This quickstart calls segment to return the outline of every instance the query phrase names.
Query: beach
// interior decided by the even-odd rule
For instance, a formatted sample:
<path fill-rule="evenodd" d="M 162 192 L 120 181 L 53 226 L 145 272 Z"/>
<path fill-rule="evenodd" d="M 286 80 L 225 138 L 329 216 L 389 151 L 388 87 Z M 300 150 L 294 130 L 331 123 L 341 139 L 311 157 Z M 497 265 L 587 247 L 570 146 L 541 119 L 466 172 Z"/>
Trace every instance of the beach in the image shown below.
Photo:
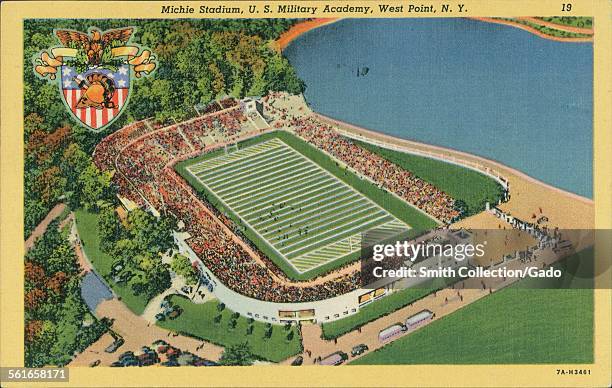
<path fill-rule="evenodd" d="M 285 32 L 273 43 L 273 47 L 278 50 L 281 51 L 287 47 L 290 43 L 301 35 L 309 31 L 319 27 L 325 25 L 341 20 L 340 18 L 316 18 L 294 24 L 290 29 Z"/>

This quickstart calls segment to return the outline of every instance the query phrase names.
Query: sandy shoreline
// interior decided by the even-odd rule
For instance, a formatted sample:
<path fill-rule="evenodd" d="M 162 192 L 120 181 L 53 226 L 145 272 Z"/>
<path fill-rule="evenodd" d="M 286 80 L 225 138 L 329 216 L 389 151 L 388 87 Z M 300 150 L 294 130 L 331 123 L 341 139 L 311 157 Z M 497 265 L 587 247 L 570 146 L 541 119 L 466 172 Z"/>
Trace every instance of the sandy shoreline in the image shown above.
<path fill-rule="evenodd" d="M 301 35 L 309 31 L 328 24 L 341 20 L 340 18 L 317 18 L 297 23 L 288 30 L 281 35 L 274 43 L 274 48 L 280 51 L 284 50 L 290 43 Z"/>
<path fill-rule="evenodd" d="M 272 43 L 272 47 L 276 50 L 281 51 L 285 49 L 289 44 L 303 34 L 309 31 L 328 24 L 341 20 L 343 18 L 317 18 L 297 23 L 280 36 L 277 40 Z M 544 39 L 562 42 L 593 42 L 593 37 L 583 38 L 572 38 L 556 37 L 545 34 L 529 26 L 510 21 L 485 17 L 470 17 L 469 19 L 485 22 L 504 25 L 522 29 Z M 569 32 L 587 34 L 593 34 L 593 29 L 581 28 L 561 25 L 529 17 L 520 18 L 547 27 Z"/>

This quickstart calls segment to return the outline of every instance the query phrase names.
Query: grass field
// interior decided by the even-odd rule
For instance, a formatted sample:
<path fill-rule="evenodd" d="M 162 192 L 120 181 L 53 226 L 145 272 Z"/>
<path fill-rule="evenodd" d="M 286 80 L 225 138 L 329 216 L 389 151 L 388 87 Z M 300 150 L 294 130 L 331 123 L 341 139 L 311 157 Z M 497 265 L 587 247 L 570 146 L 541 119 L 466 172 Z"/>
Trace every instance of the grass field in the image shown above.
<path fill-rule="evenodd" d="M 341 167 L 326 154 L 291 134 L 281 131 L 262 135 L 239 144 L 238 150 L 227 153 L 221 150 L 181 163 L 175 169 L 222 212 L 227 214 L 243 229 L 245 236 L 251 240 L 291 278 L 299 280 L 309 279 L 360 257 L 360 233 L 373 228 L 394 234 L 402 230 L 417 234 L 436 225 L 435 221 L 411 206 Z"/>
<path fill-rule="evenodd" d="M 455 199 L 464 201 L 467 207 L 466 216 L 472 215 L 484 210 L 487 201 L 495 205 L 502 196 L 503 190 L 500 184 L 491 178 L 476 171 L 434 159 L 388 149 L 360 141 L 352 140 L 358 145 L 375 153 L 405 169 L 424 180 L 432 184 Z"/>
<path fill-rule="evenodd" d="M 428 325 L 423 328 L 353 362 L 358 365 L 377 364 L 489 364 L 504 363 L 518 364 L 541 363 L 593 363 L 593 288 L 547 289 L 533 289 L 532 279 L 526 279 L 512 286 L 496 292 Z M 565 281 L 559 282 L 567 285 L 568 273 L 576 273 L 577 261 L 583 267 L 593 267 L 592 250 L 574 256 L 557 267 L 572 269 L 564 272 Z M 588 279 L 571 283 L 575 287 L 587 287 Z"/>
<path fill-rule="evenodd" d="M 113 282 L 110 274 L 113 258 L 100 250 L 100 238 L 98 232 L 98 215 L 81 209 L 75 211 L 75 217 L 78 231 L 81 239 L 84 252 L 95 268 L 98 274 L 102 276 L 131 311 L 138 315 L 142 314 L 148 302 L 143 296 L 135 296 L 129 284 L 125 285 L 120 285 Z"/>
<path fill-rule="evenodd" d="M 438 288 L 433 286 L 420 285 L 420 286 L 397 291 L 381 299 L 368 304 L 363 307 L 356 313 L 348 317 L 334 321 L 322 324 L 322 338 L 329 340 L 339 337 L 362 326 L 383 316 L 387 315 L 428 295 Z"/>
<path fill-rule="evenodd" d="M 178 318 L 156 323 L 161 327 L 190 336 L 209 341 L 222 346 L 226 346 L 248 342 L 252 352 L 258 358 L 275 362 L 279 362 L 299 353 L 302 349 L 300 332 L 293 325 L 288 332 L 282 325 L 272 325 L 272 336 L 268 338 L 263 338 L 267 329 L 264 323 L 257 321 L 250 323 L 243 315 L 236 319 L 236 326 L 232 328 L 230 324 L 234 312 L 226 308 L 220 312 L 217 308 L 219 303 L 215 300 L 201 304 L 195 304 L 181 296 L 172 295 L 171 302 L 183 308 L 183 312 Z M 248 334 L 247 329 L 250 325 L 254 326 L 252 333 Z M 286 339 L 290 332 L 293 332 L 291 340 Z M 214 318 L 220 315 L 221 319 L 217 323 Z"/>
<path fill-rule="evenodd" d="M 379 231 L 388 231 L 388 237 L 407 231 L 409 227 L 382 208 L 311 161 L 279 139 L 275 138 L 191 165 L 186 169 L 211 191 L 249 227 L 297 271 L 303 273 L 360 250 L 362 232 L 375 228 Z"/>

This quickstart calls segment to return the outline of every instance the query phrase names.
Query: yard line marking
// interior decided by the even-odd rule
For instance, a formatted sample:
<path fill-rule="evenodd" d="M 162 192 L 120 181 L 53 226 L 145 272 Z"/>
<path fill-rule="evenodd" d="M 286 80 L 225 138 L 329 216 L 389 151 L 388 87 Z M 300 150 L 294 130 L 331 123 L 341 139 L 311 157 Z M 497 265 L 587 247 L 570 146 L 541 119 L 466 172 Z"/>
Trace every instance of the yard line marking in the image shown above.
<path fill-rule="evenodd" d="M 281 226 L 301 216 L 302 216 L 325 209 L 334 205 L 342 201 L 347 199 L 345 198 L 336 200 L 324 205 L 325 206 L 319 207 L 315 206 L 314 209 L 308 211 L 303 213 L 297 214 L 289 218 L 283 218 L 281 222 L 274 223 L 274 226 Z M 351 204 L 362 200 L 358 197 L 352 197 L 354 198 L 347 203 Z M 266 220 L 254 224 L 254 226 L 259 226 L 257 225 L 270 221 Z M 351 198 L 350 196 L 346 198 Z M 345 204 L 341 205 L 344 206 Z"/>
<path fill-rule="evenodd" d="M 305 219 L 301 219 L 294 225 L 288 229 L 284 230 L 276 225 L 274 225 L 275 229 L 273 230 L 282 230 L 281 234 L 294 234 L 298 231 L 304 228 L 310 228 L 311 225 L 315 225 L 319 223 L 327 220 L 334 216 L 337 220 L 341 219 L 340 215 L 347 214 L 345 211 L 341 212 L 337 211 L 340 209 L 345 209 L 347 205 L 343 205 L 343 206 L 332 209 L 322 213 L 316 214 Z M 359 209 L 367 207 L 371 209 L 371 204 L 366 203 L 368 202 L 364 202 L 356 206 L 351 208 L 349 212 L 353 212 Z M 316 222 L 303 223 L 316 217 L 321 217 L 324 213 L 328 216 L 316 219 Z M 273 232 L 269 232 L 263 236 L 268 235 Z"/>
<path fill-rule="evenodd" d="M 206 168 L 219 168 L 224 165 L 240 159 L 247 158 L 254 155 L 278 148 L 284 148 L 284 145 L 279 142 L 264 142 L 238 150 L 226 152 L 227 153 L 199 162 Z"/>
<path fill-rule="evenodd" d="M 274 169 L 282 165 L 299 161 L 300 159 L 292 156 L 288 158 L 281 159 L 277 161 L 270 162 L 260 168 L 251 170 L 247 169 L 243 169 L 242 172 L 234 173 L 234 171 L 230 171 L 229 173 L 217 178 L 213 179 L 207 179 L 210 184 L 216 186 L 222 183 L 227 181 L 232 182 L 237 181 L 249 176 Z"/>
<path fill-rule="evenodd" d="M 308 181 L 303 185 L 296 185 L 285 187 L 284 189 L 280 190 L 267 194 L 263 196 L 253 196 L 252 198 L 238 202 L 236 206 L 237 208 L 257 202 L 258 205 L 263 203 L 265 203 L 261 201 L 267 198 L 274 197 L 283 198 L 278 196 L 284 193 L 288 190 L 293 190 L 292 193 L 295 194 L 305 189 L 313 186 L 317 186 L 322 187 L 323 184 L 331 184 L 336 183 L 327 178 L 322 181 L 313 181 L 315 180 Z"/>
<path fill-rule="evenodd" d="M 375 223 L 389 216 L 384 214 L 375 219 L 361 224 L 357 226 L 331 236 L 325 237 L 323 241 L 332 240 L 338 236 L 342 235 L 346 233 L 353 233 L 353 231 L 360 230 L 363 226 Z M 289 251 L 284 252 L 285 257 L 292 259 L 288 256 L 296 252 L 299 252 L 307 249 L 314 245 L 321 243 L 322 242 L 318 241 L 296 249 Z M 335 230 L 339 228 L 335 228 L 331 230 Z M 301 241 L 303 242 L 307 240 Z M 312 239 L 307 239 L 310 240 Z"/>
<path fill-rule="evenodd" d="M 260 155 L 268 151 L 279 149 L 279 151 L 286 148 L 278 142 L 275 147 L 274 144 L 265 145 L 264 143 L 240 150 L 231 152 L 222 156 L 213 157 L 212 159 L 207 159 L 197 164 L 202 168 L 200 169 L 217 169 L 231 163 L 236 160 L 244 159 L 253 156 Z"/>
<path fill-rule="evenodd" d="M 278 171 L 273 171 L 265 174 L 261 176 L 253 177 L 247 180 L 232 182 L 229 184 L 222 186 L 216 186 L 218 187 L 210 186 L 214 189 L 221 195 L 225 197 L 229 193 L 240 192 L 242 188 L 251 188 L 258 185 L 261 185 L 262 182 L 269 182 L 265 178 L 273 176 L 280 177 L 286 177 L 292 174 L 292 172 L 303 171 L 309 169 L 309 166 L 303 164 L 298 168 L 293 170 L 292 168 L 296 166 L 289 166 Z"/>
<path fill-rule="evenodd" d="M 284 198 L 298 197 L 312 193 L 333 186 L 337 186 L 337 183 L 332 180 L 328 183 L 323 185 L 319 185 L 319 182 L 315 182 L 307 187 L 305 187 L 294 192 L 290 192 L 265 201 L 261 201 L 255 200 L 255 205 L 249 203 L 247 207 L 237 207 L 238 211 L 248 211 L 254 208 L 265 204 L 272 203 L 280 203 L 284 202 Z M 316 188 L 312 189 L 313 185 Z"/>
<path fill-rule="evenodd" d="M 284 168 L 280 170 L 275 170 L 263 175 L 259 176 L 251 176 L 249 179 L 238 181 L 229 182 L 232 183 L 228 185 L 224 185 L 223 189 L 220 189 L 219 186 L 210 186 L 214 189 L 218 190 L 220 194 L 234 189 L 239 186 L 249 183 L 257 182 L 260 183 L 263 178 L 273 176 L 280 173 L 280 172 L 289 171 L 296 166 L 300 166 L 299 171 L 309 168 L 307 164 L 302 162 L 298 165 L 292 165 L 290 164 Z"/>
<path fill-rule="evenodd" d="M 272 181 L 264 185 L 260 185 L 253 190 L 249 190 L 245 192 L 227 197 L 227 199 L 233 201 L 235 198 L 239 201 L 245 200 L 239 198 L 251 195 L 257 195 L 271 192 L 278 188 L 292 185 L 294 183 L 299 183 L 311 179 L 318 179 L 319 177 L 323 178 L 321 173 L 313 170 L 309 170 L 302 173 L 298 175 L 294 175 L 290 177 L 277 181 Z M 274 185 L 277 183 L 282 183 L 284 184 L 278 185 Z M 284 183 L 284 182 L 290 181 L 288 183 Z"/>
<path fill-rule="evenodd" d="M 288 152 L 280 147 L 280 152 L 274 151 L 267 153 L 260 153 L 255 157 L 251 159 L 240 159 L 240 164 L 233 164 L 228 167 L 224 167 L 220 170 L 201 172 L 199 174 L 202 178 L 207 179 L 212 178 L 211 182 L 218 177 L 220 178 L 225 177 L 229 174 L 230 175 L 236 172 L 245 171 L 243 170 L 251 168 L 255 169 L 256 166 L 271 164 L 284 157 L 293 157 L 292 153 Z M 243 160 L 246 163 L 242 163 Z"/>
<path fill-rule="evenodd" d="M 249 156 L 249 158 L 240 158 L 235 161 L 214 169 L 200 169 L 195 173 L 206 179 L 217 176 L 222 176 L 235 170 L 239 170 L 243 168 L 273 161 L 286 156 L 291 155 L 291 153 L 286 151 L 283 147 L 278 147 L 278 148 L 259 153 Z"/>
<path fill-rule="evenodd" d="M 316 197 L 308 198 L 304 199 L 297 202 L 291 202 L 287 203 L 287 206 L 292 206 L 294 207 L 307 201 L 313 198 L 318 198 L 326 195 L 329 193 L 323 193 L 315 196 Z M 268 205 L 266 207 L 245 213 L 245 216 L 250 217 L 248 216 L 262 212 L 266 213 L 265 212 L 270 208 L 274 207 L 274 205 Z M 331 197 L 326 198 L 329 199 L 334 198 L 339 196 L 349 194 L 350 192 L 341 187 L 339 187 L 333 191 L 339 190 L 343 190 Z M 325 198 L 318 201 L 317 203 L 319 203 L 325 199 Z M 297 197 L 299 198 L 304 197 L 303 196 Z M 298 198 L 293 198 L 296 199 Z"/>
<path fill-rule="evenodd" d="M 232 198 L 237 195 L 242 195 L 247 193 L 248 191 L 245 192 L 245 190 L 250 190 L 254 188 L 256 189 L 262 187 L 268 187 L 275 184 L 275 180 L 268 180 L 262 186 L 262 182 L 257 182 L 244 186 L 240 189 L 234 191 L 235 195 L 231 195 Z M 297 174 L 291 174 L 290 171 L 276 176 L 283 182 L 295 176 L 302 176 L 309 173 L 315 171 L 311 169 L 303 169 Z"/>
<path fill-rule="evenodd" d="M 307 234 L 303 235 L 293 236 L 293 238 L 288 238 L 285 242 L 293 240 L 289 245 L 283 245 L 281 251 L 288 249 L 301 243 L 307 241 L 334 230 L 351 224 L 362 220 L 375 215 L 378 215 L 382 212 L 367 213 L 355 218 L 351 218 L 359 214 L 373 210 L 372 208 L 367 208 L 363 210 L 356 213 L 344 213 L 347 214 L 343 216 L 319 226 L 318 226 L 313 229 L 309 229 Z M 326 230 L 322 233 L 312 234 L 310 233 L 316 230 L 320 230 L 331 224 L 342 221 L 338 226 L 330 230 Z M 302 237 L 307 237 L 303 239 L 299 239 Z M 296 241 L 296 236 L 298 238 Z"/>

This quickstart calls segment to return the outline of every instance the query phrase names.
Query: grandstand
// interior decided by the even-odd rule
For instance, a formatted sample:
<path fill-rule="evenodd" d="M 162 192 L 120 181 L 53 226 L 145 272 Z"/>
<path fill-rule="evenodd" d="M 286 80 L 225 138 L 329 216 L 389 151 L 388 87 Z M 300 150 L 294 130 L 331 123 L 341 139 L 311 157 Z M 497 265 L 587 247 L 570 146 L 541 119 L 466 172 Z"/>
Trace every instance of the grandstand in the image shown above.
<path fill-rule="evenodd" d="M 187 171 L 212 194 L 248 228 L 252 230 L 276 255 L 288 263 L 299 273 L 304 273 L 355 253 L 361 249 L 361 236 L 363 232 L 373 229 L 390 237 L 409 230 L 410 226 L 393 216 L 386 210 L 277 137 L 273 137 L 240 149 L 232 149 L 198 160 L 186 167 Z"/>

